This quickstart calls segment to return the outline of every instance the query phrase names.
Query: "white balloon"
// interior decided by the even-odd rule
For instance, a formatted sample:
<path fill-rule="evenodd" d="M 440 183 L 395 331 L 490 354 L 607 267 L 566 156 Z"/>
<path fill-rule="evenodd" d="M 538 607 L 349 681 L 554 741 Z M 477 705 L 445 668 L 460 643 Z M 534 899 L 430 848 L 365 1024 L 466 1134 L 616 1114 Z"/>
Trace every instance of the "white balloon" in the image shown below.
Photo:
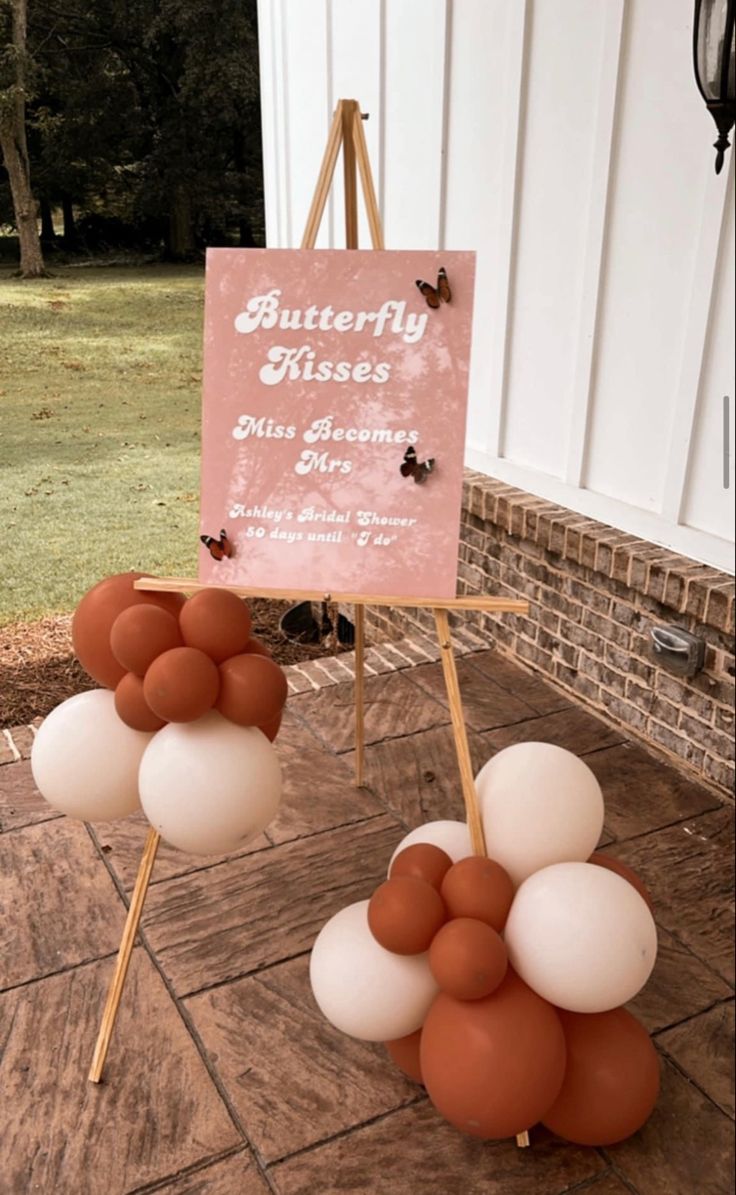
<path fill-rule="evenodd" d="M 582 1013 L 597 1013 L 621 1006 L 636 996 L 650 976 L 657 955 L 657 930 L 648 905 L 630 883 L 617 874 L 593 864 L 572 862 L 552 865 L 535 873 L 521 885 L 515 896 L 505 928 L 505 940 L 512 967 L 535 992 L 559 1008 Z"/>
<path fill-rule="evenodd" d="M 573 753 L 552 744 L 537 742 L 524 742 L 505 748 L 485 764 L 476 777 L 476 788 L 479 796 L 488 855 L 503 866 L 517 885 L 537 870 L 558 862 L 587 860 L 596 847 L 603 827 L 604 807 L 600 786 L 592 770 Z"/>
<path fill-rule="evenodd" d="M 389 867 L 399 852 L 416 843 L 429 843 L 437 846 L 446 852 L 454 863 L 460 859 L 474 854 L 467 823 L 453 820 L 439 820 L 424 824 L 411 830 L 400 842 L 392 854 Z"/>
<path fill-rule="evenodd" d="M 166 842 L 184 851 L 199 855 L 229 852 L 240 848 L 264 829 L 274 817 L 281 801 L 282 779 L 277 754 L 267 737 L 257 728 L 236 725 L 215 711 L 189 723 L 171 723 L 158 731 L 144 753 L 139 772 L 140 798 L 146 817 Z"/>
<path fill-rule="evenodd" d="M 99 689 L 83 692 L 64 701 L 47 716 L 36 734 L 31 753 L 31 767 L 35 783 L 44 798 L 56 809 L 72 817 L 87 821 L 109 821 L 128 816 L 140 807 L 138 788 L 138 769 L 145 749 L 153 736 L 130 728 L 117 715 L 112 691 Z"/>
<path fill-rule="evenodd" d="M 346 907 L 332 917 L 321 930 L 315 942 L 310 959 L 310 979 L 315 1000 L 328 1021 L 344 1033 L 367 1041 L 389 1041 L 412 1033 L 421 1026 L 438 989 L 429 968 L 427 954 L 397 955 L 383 948 L 374 938 L 368 926 L 367 911 L 369 902 L 365 900 Z"/>

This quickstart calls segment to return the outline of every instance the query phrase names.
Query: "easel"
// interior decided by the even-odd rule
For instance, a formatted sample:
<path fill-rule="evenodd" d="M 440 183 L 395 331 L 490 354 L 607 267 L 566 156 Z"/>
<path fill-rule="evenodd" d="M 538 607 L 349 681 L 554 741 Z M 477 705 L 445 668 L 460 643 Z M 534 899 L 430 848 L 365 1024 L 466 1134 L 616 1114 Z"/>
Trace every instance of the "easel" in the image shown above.
<path fill-rule="evenodd" d="M 342 602 L 355 606 L 355 786 L 362 787 L 364 779 L 364 658 L 366 605 L 433 609 L 448 700 L 468 826 L 474 853 L 486 855 L 481 816 L 476 792 L 448 619 L 449 611 L 529 614 L 527 601 L 495 598 L 423 599 L 311 591 L 281 590 L 226 586 L 245 598 L 257 597 L 291 601 Z M 339 100 L 335 110 L 318 179 L 300 248 L 314 249 L 339 153 L 343 149 L 346 249 L 358 249 L 357 174 L 359 170 L 373 249 L 384 249 L 383 235 L 359 106 L 356 100 Z M 140 864 L 89 1075 L 90 1082 L 100 1082 L 138 927 L 160 840 L 158 833 L 150 828 Z M 207 587 L 190 578 L 143 578 L 135 583 L 138 589 L 161 592 L 193 592 Z M 518 1146 L 527 1146 L 530 1141 L 526 1132 L 516 1137 Z"/>

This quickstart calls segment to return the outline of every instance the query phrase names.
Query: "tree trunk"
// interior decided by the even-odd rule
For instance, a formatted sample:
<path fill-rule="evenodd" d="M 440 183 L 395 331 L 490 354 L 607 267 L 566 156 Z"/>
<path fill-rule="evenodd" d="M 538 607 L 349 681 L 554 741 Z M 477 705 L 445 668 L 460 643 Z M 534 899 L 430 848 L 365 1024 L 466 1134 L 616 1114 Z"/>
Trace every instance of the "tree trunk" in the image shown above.
<path fill-rule="evenodd" d="M 183 187 L 177 187 L 174 192 L 172 206 L 169 214 L 167 244 L 167 256 L 173 260 L 191 260 L 195 249 L 190 198 Z"/>
<path fill-rule="evenodd" d="M 46 275 L 37 224 L 37 205 L 31 191 L 27 156 L 18 142 L 15 128 L 10 128 L 4 121 L 0 126 L 0 143 L 9 180 L 20 249 L 20 273 L 23 278 L 42 277 Z"/>
<path fill-rule="evenodd" d="M 27 17 L 26 0 L 11 0 L 12 22 L 12 42 L 15 54 L 15 80 L 11 92 L 0 98 L 3 102 L 0 107 L 0 146 L 9 181 L 20 248 L 20 273 L 23 278 L 41 277 L 46 275 L 37 223 L 37 205 L 31 190 L 30 171 L 26 139 L 25 116 L 26 95 L 25 84 L 26 29 Z"/>
<path fill-rule="evenodd" d="M 256 243 L 249 220 L 244 216 L 239 219 L 239 243 L 240 247 L 256 247 Z"/>
<path fill-rule="evenodd" d="M 48 200 L 45 196 L 41 196 L 39 201 L 41 218 L 41 239 L 42 245 L 52 245 L 55 241 L 56 237 L 53 220 L 53 215 L 51 206 Z"/>
<path fill-rule="evenodd" d="M 74 249 L 77 244 L 77 236 L 72 197 L 65 192 L 62 196 L 63 230 L 63 235 L 64 247 L 67 249 Z"/>
<path fill-rule="evenodd" d="M 249 198 L 246 183 L 246 166 L 248 158 L 248 154 L 244 138 L 241 130 L 237 130 L 234 134 L 233 141 L 233 157 L 235 167 L 241 178 L 241 190 L 240 201 L 245 207 Z M 256 247 L 256 242 L 250 221 L 246 213 L 242 212 L 238 222 L 239 232 L 239 247 Z"/>

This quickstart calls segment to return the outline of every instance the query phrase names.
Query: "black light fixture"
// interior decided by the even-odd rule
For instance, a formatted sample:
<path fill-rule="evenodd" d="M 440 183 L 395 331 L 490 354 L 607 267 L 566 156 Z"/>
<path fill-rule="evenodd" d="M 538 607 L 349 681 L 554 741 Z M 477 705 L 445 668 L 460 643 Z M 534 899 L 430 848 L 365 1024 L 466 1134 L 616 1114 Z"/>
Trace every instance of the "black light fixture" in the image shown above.
<path fill-rule="evenodd" d="M 719 135 L 713 147 L 717 150 L 715 168 L 717 175 L 722 169 L 725 151 L 729 146 L 728 136 L 736 117 L 736 68 L 734 34 L 736 11 L 736 0 L 695 0 L 693 36 L 693 53 L 696 82 L 703 98 L 716 123 Z"/>

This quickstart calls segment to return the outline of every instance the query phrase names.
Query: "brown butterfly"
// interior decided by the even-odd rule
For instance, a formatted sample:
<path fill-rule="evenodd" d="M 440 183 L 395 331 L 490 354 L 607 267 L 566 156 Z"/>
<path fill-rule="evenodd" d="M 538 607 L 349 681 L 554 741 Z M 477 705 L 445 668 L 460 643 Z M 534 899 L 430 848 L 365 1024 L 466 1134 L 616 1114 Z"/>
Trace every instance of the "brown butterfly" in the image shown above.
<path fill-rule="evenodd" d="M 405 477 L 413 476 L 415 483 L 420 484 L 424 483 L 429 474 L 433 471 L 435 464 L 434 458 L 430 458 L 423 462 L 419 462 L 417 456 L 414 446 L 409 446 L 405 452 L 403 462 L 400 467 L 401 475 Z"/>
<path fill-rule="evenodd" d="M 225 557 L 229 558 L 233 556 L 234 549 L 232 543 L 228 538 L 225 530 L 221 529 L 219 538 L 201 534 L 200 539 L 202 543 L 209 551 L 211 555 L 216 561 L 220 561 Z"/>
<path fill-rule="evenodd" d="M 420 280 L 416 280 L 416 285 L 430 307 L 436 309 L 440 307 L 441 301 L 447 303 L 451 302 L 451 292 L 447 275 L 443 266 L 439 268 L 436 287 L 427 282 Z"/>

